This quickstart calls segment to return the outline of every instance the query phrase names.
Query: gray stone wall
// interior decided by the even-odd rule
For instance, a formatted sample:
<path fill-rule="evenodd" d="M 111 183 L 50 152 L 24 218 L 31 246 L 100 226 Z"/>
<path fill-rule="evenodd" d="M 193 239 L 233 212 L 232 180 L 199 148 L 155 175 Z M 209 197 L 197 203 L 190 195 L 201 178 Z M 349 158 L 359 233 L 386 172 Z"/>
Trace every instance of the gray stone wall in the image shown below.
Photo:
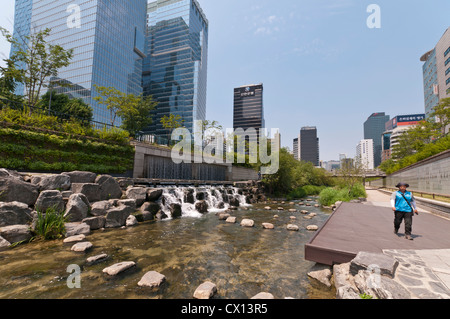
<path fill-rule="evenodd" d="M 446 195 L 450 195 L 450 150 L 444 152 L 412 165 L 384 178 L 374 181 L 369 182 L 369 186 L 380 187 L 388 187 L 395 188 L 396 184 L 401 181 L 410 184 L 410 190 Z"/>

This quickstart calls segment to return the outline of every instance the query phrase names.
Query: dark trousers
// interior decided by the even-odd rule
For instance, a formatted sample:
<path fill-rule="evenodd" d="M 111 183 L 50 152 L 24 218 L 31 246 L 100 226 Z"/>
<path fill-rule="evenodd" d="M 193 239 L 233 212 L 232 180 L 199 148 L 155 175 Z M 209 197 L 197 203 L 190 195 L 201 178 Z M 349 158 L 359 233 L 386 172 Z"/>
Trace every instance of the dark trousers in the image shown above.
<path fill-rule="evenodd" d="M 413 212 L 405 212 L 395 211 L 394 228 L 398 231 L 403 220 L 404 218 L 405 222 L 405 235 L 411 235 L 412 228 Z"/>

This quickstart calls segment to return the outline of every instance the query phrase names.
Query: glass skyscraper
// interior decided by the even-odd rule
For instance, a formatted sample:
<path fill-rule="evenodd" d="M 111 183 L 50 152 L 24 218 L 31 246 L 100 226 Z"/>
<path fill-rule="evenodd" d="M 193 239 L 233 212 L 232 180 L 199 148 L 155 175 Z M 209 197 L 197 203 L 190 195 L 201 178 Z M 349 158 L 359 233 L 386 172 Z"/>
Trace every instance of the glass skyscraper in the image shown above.
<path fill-rule="evenodd" d="M 208 48 L 208 21 L 198 2 L 194 0 L 157 0 L 148 4 L 146 47 L 145 52 L 147 56 L 144 60 L 143 73 L 143 91 L 146 96 L 151 95 L 158 104 L 156 108 L 152 113 L 153 117 L 153 124 L 144 132 L 158 136 L 164 136 L 168 133 L 161 123 L 161 118 L 171 114 L 180 115 L 183 121 L 183 125 L 193 133 L 195 132 L 194 121 L 206 119 L 207 56 Z"/>
<path fill-rule="evenodd" d="M 116 0 L 16 0 L 14 36 L 24 36 L 47 28 L 51 28 L 51 34 L 46 40 L 51 43 L 60 45 L 66 49 L 74 49 L 74 55 L 70 65 L 60 70 L 57 78 L 48 79 L 51 86 L 57 91 L 67 93 L 70 97 L 81 98 L 93 107 L 94 114 L 94 120 L 103 123 L 110 123 L 110 113 L 105 106 L 97 104 L 94 99 L 97 94 L 94 85 L 116 88 L 124 93 L 142 94 L 142 63 L 145 56 L 144 51 L 146 12 L 147 0 L 124 1 Z"/>
<path fill-rule="evenodd" d="M 378 167 L 381 163 L 382 155 L 382 135 L 385 131 L 386 123 L 390 120 L 390 116 L 385 114 L 385 112 L 373 113 L 367 120 L 364 124 L 364 139 L 366 140 L 373 139 L 373 146 L 374 168 Z"/>

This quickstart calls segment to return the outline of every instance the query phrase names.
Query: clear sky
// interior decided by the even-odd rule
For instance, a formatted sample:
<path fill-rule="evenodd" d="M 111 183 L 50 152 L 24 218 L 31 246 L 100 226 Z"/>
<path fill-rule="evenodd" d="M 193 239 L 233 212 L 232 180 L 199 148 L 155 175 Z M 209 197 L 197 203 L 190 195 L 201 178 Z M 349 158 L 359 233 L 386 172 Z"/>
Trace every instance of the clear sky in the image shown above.
<path fill-rule="evenodd" d="M 356 145 L 363 137 L 363 123 L 374 112 L 385 112 L 392 117 L 398 115 L 424 113 L 423 81 L 421 55 L 434 47 L 450 24 L 450 0 L 225 0 L 198 0 L 210 23 L 209 35 L 207 119 L 219 121 L 225 128 L 233 126 L 233 88 L 241 85 L 263 83 L 266 128 L 280 128 L 283 146 L 291 147 L 302 126 L 317 126 L 320 142 L 320 159 L 325 161 L 339 158 L 339 152 L 354 157 Z M 14 15 L 14 0 L 3 0 L 0 25 L 12 30 L 12 23 Z M 381 29 L 369 29 L 366 22 L 369 15 L 366 8 L 371 4 L 377 4 L 381 10 Z M 10 52 L 3 39 L 0 43 L 0 57 Z"/>

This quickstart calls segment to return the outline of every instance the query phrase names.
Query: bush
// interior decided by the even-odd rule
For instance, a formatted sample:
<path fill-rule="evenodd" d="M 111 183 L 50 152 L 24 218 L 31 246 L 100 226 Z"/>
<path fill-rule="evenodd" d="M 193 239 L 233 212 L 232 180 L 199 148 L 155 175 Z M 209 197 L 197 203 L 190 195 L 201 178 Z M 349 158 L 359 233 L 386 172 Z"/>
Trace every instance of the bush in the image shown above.
<path fill-rule="evenodd" d="M 355 184 L 351 190 L 348 186 L 340 188 L 341 187 L 327 188 L 323 189 L 320 193 L 319 198 L 319 203 L 325 206 L 332 206 L 335 202 L 339 201 L 348 202 L 353 199 L 357 199 L 363 197 L 367 197 L 367 195 L 364 186 L 361 184 Z"/>
<path fill-rule="evenodd" d="M 299 187 L 289 193 L 286 197 L 287 200 L 300 199 L 306 196 L 307 196 L 307 194 L 305 190 L 301 187 Z"/>
<path fill-rule="evenodd" d="M 64 212 L 60 212 L 50 207 L 45 213 L 38 211 L 36 223 L 34 228 L 35 238 L 40 239 L 49 240 L 58 239 L 63 237 L 65 233 L 65 224 L 68 218 L 64 217 Z"/>

